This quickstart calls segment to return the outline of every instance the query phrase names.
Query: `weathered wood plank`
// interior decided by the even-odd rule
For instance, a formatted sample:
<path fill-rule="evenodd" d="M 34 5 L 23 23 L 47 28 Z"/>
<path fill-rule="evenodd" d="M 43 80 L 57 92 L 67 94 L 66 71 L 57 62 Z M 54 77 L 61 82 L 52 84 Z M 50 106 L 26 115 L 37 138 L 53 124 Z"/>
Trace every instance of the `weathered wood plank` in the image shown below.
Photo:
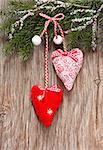
<path fill-rule="evenodd" d="M 35 114 L 34 110 L 30 101 L 30 89 L 33 84 L 43 84 L 43 54 L 42 47 L 39 47 L 34 50 L 33 58 L 26 63 L 21 62 L 20 58 L 16 56 L 10 57 L 8 58 L 4 57 L 1 51 L 3 47 L 3 43 L 4 42 L 0 41 L 0 99 L 0 149 L 3 150 L 57 150 L 55 149 L 62 150 L 103 150 L 103 88 L 103 55 L 101 52 L 85 54 L 83 68 L 79 74 L 72 91 L 68 93 L 58 78 L 58 82 L 62 87 L 64 91 L 64 99 L 62 104 L 54 119 L 53 124 L 50 128 L 46 129 L 39 121 Z M 57 82 L 57 78 L 55 74 L 54 69 L 50 63 L 50 85 Z M 1 6 L 4 6 L 6 1 L 0 1 Z"/>

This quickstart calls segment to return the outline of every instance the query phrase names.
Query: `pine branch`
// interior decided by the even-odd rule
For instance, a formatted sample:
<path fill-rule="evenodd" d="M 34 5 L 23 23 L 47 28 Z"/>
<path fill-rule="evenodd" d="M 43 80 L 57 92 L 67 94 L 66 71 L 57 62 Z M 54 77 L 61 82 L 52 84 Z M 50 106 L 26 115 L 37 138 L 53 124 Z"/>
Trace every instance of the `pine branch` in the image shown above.
<path fill-rule="evenodd" d="M 77 32 L 72 32 L 69 34 L 68 34 L 67 38 L 69 42 L 68 43 L 69 49 L 74 49 L 72 48 L 78 47 L 83 50 L 86 51 L 86 50 L 90 50 L 91 48 L 91 39 L 92 41 L 91 32 L 91 27 L 87 28 L 81 32 L 80 30 L 80 32 L 76 31 Z"/>
<path fill-rule="evenodd" d="M 85 10 L 88 6 L 89 7 L 94 10 L 95 8 L 96 10 L 100 7 L 101 3 L 99 0 L 86 0 L 80 1 L 82 0 L 77 1 L 76 0 L 74 4 L 74 1 L 70 0 L 69 3 L 68 7 L 61 5 L 58 6 L 52 2 L 47 4 L 45 3 L 42 8 L 41 5 L 37 7 L 35 7 L 35 1 L 25 2 L 20 1 L 20 2 L 15 1 L 11 1 L 9 6 L 7 10 L 5 11 L 1 11 L 1 15 L 7 16 L 6 17 L 5 21 L 4 19 L 4 23 L 0 29 L 0 30 L 5 32 L 8 36 L 11 32 L 11 25 L 21 18 L 26 14 L 27 14 L 28 10 L 32 10 L 34 14 L 33 16 L 30 16 L 24 20 L 23 26 L 21 30 L 20 30 L 19 26 L 15 28 L 15 30 L 13 34 L 13 38 L 6 43 L 4 50 L 5 54 L 9 54 L 10 55 L 14 53 L 18 53 L 23 60 L 27 60 L 31 55 L 33 51 L 33 45 L 31 41 L 32 37 L 36 34 L 40 34 L 44 27 L 45 21 L 47 21 L 39 16 L 39 12 L 42 12 L 48 14 L 49 16 L 53 16 L 57 14 L 58 13 L 64 13 L 65 17 L 64 20 L 60 21 L 60 24 L 64 31 L 68 29 L 75 28 L 81 26 L 83 26 L 86 22 L 86 20 L 79 22 L 73 22 L 73 19 L 91 17 L 91 13 L 77 13 L 73 15 L 70 14 L 75 10 L 83 8 Z M 70 49 L 76 47 L 87 50 L 91 49 L 91 45 L 92 35 L 91 25 L 86 28 L 87 29 L 82 30 L 82 32 L 78 30 L 79 31 L 69 33 L 67 37 L 69 42 L 69 45 Z M 49 31 L 49 38 L 53 40 L 54 34 L 54 25 L 52 24 L 51 23 L 48 29 Z M 101 30 L 101 37 L 103 37 L 103 33 Z M 100 42 L 103 43 L 103 39 L 101 38 Z M 102 21 L 100 21 L 101 27 L 102 29 Z M 99 19 L 103 19 L 102 15 Z"/>
<path fill-rule="evenodd" d="M 103 13 L 102 13 L 99 18 L 99 24 L 98 22 L 99 26 L 99 34 L 98 45 L 100 45 L 102 52 L 103 50 Z"/>

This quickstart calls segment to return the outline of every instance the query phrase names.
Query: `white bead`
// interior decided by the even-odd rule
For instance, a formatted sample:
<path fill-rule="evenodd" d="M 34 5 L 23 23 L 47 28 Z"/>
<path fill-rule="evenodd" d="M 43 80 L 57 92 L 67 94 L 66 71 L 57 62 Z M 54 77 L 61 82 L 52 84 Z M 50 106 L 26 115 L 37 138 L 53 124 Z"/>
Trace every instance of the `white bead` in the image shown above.
<path fill-rule="evenodd" d="M 56 36 L 54 37 L 53 42 L 58 45 L 62 43 L 63 42 L 63 38 L 59 35 L 58 34 L 56 39 Z"/>
<path fill-rule="evenodd" d="M 41 44 L 41 40 L 42 41 L 40 36 L 36 35 L 32 38 L 32 43 L 37 46 Z"/>

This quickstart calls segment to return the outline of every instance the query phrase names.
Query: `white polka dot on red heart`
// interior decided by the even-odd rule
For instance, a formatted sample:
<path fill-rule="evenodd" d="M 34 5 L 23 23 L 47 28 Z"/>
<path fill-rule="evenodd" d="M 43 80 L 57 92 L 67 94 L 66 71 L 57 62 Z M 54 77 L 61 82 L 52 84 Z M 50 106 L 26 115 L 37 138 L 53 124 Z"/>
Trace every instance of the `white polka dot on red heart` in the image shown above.
<path fill-rule="evenodd" d="M 47 111 L 47 114 L 51 115 L 53 112 L 53 111 L 50 107 Z"/>
<path fill-rule="evenodd" d="M 40 95 L 36 98 L 40 101 L 44 98 L 42 97 L 44 96 Z"/>

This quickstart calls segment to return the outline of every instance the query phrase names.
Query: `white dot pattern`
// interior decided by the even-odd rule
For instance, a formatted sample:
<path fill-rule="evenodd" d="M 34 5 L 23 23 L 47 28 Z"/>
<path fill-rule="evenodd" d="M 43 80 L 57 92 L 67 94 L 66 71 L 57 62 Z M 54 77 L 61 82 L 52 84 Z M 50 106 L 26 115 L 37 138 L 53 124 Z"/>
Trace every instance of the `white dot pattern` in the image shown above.
<path fill-rule="evenodd" d="M 53 113 L 53 111 L 50 107 L 47 111 L 47 114 L 52 115 Z"/>

